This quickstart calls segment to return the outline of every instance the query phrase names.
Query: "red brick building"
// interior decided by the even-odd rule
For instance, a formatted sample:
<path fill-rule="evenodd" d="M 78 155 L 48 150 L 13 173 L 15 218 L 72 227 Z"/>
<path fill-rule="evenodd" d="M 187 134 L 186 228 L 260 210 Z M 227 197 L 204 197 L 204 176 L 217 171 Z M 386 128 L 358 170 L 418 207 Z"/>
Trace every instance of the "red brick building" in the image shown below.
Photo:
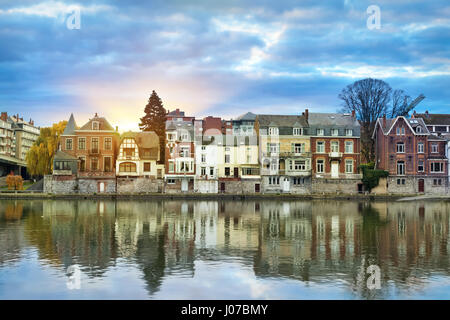
<path fill-rule="evenodd" d="M 422 118 L 413 117 L 410 119 L 401 116 L 394 119 L 388 119 L 385 117 L 378 119 L 374 130 L 373 137 L 375 141 L 376 162 L 375 167 L 389 172 L 388 189 L 389 193 L 435 193 L 440 194 L 446 192 L 448 183 L 447 179 L 448 165 L 448 161 L 445 154 L 446 140 L 430 133 Z"/>

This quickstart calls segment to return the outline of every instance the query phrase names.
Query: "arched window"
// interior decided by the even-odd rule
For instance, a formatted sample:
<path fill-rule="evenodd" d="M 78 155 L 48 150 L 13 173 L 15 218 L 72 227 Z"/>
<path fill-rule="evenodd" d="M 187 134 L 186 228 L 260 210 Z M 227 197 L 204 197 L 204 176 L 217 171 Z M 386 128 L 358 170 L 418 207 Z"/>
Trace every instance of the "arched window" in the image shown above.
<path fill-rule="evenodd" d="M 131 162 L 123 162 L 125 163 L 120 163 L 119 167 L 119 171 L 122 172 L 136 172 L 136 164 Z"/>

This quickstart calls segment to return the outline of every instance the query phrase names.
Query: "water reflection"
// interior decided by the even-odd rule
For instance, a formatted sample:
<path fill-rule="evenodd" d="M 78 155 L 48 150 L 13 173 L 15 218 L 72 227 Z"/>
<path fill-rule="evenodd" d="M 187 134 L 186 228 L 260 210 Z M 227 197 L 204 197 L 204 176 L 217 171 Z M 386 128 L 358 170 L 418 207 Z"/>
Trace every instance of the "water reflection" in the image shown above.
<path fill-rule="evenodd" d="M 174 281 L 189 285 L 177 287 L 177 297 L 195 298 L 200 289 L 219 295 L 211 298 L 235 298 L 224 289 L 232 284 L 223 279 L 228 266 L 232 269 L 230 277 L 240 277 L 244 271 L 253 278 L 253 284 L 248 279 L 232 285 L 238 289 L 257 284 L 252 292 L 268 287 L 275 288 L 269 298 L 387 298 L 432 296 L 439 293 L 428 290 L 436 283 L 449 285 L 449 224 L 450 202 L 395 202 L 303 201 L 278 202 L 270 201 L 253 202 L 181 201 L 64 201 L 60 200 L 30 201 L 0 201 L 0 299 L 9 298 L 5 292 L 10 278 L 1 276 L 2 271 L 10 277 L 16 264 L 34 269 L 33 259 L 63 275 L 70 265 L 77 264 L 95 287 L 87 287 L 79 297 L 105 298 L 100 289 L 109 290 L 105 283 L 112 283 L 116 286 L 144 287 L 148 297 L 171 297 Z M 381 290 L 367 290 L 367 267 L 374 264 L 381 268 Z M 111 298 L 132 298 L 119 289 Z M 56 276 L 46 275 L 56 282 L 65 280 L 62 275 Z M 57 299 L 56 289 L 41 288 L 52 298 L 52 289 Z M 23 298 L 39 298 L 31 293 Z M 29 250 L 35 250 L 37 256 L 29 255 Z M 259 297 L 257 293 L 247 296 L 241 298 Z M 124 281 L 127 276 L 136 278 L 132 281 Z M 340 290 L 335 296 L 333 290 Z"/>

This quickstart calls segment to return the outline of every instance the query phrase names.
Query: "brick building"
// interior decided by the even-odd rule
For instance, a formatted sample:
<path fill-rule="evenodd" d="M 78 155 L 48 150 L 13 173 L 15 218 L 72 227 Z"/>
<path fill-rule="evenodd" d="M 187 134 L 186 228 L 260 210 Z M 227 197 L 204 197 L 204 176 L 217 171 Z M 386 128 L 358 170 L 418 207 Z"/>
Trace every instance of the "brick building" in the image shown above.
<path fill-rule="evenodd" d="M 385 117 L 378 119 L 373 133 L 373 139 L 375 140 L 376 168 L 388 171 L 390 176 L 387 181 L 389 193 L 405 194 L 414 193 L 443 194 L 447 192 L 448 184 L 448 160 L 446 156 L 446 139 L 435 135 L 431 134 L 422 118 L 413 117 L 410 119 L 400 116 L 393 119 L 388 119 Z"/>

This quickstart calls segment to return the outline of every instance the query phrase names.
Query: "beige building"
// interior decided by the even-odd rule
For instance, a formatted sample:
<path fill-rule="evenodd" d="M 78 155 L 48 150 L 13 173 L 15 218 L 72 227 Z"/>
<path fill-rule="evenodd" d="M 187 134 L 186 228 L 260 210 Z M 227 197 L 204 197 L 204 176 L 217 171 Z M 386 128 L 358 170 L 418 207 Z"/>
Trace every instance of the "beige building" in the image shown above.
<path fill-rule="evenodd" d="M 24 160 L 27 153 L 30 149 L 34 142 L 36 141 L 40 134 L 40 128 L 35 126 L 34 125 L 34 121 L 30 119 L 29 123 L 22 118 L 17 115 L 14 116 L 9 116 L 8 121 L 11 125 L 14 132 L 14 142 L 12 145 L 12 153 L 14 157 L 20 160 Z"/>

